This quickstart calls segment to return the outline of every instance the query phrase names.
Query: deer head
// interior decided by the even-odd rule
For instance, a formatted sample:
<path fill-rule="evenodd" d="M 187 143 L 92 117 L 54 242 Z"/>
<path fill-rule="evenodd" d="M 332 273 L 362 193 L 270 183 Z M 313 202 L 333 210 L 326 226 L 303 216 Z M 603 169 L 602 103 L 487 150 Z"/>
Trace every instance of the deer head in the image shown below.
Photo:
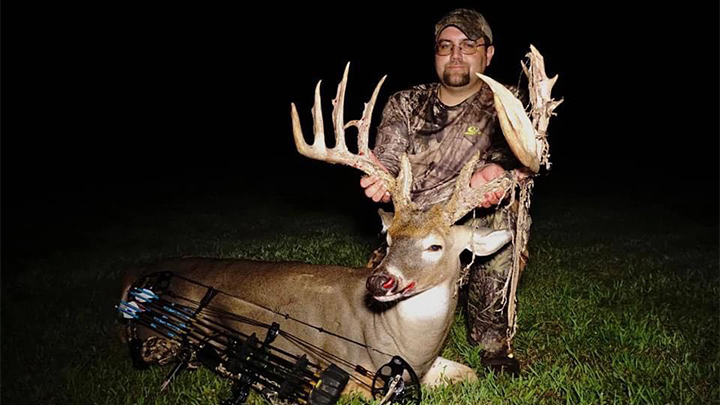
<path fill-rule="evenodd" d="M 376 300 L 385 302 L 413 296 L 456 277 L 460 270 L 459 254 L 466 248 L 479 255 L 490 255 L 511 240 L 511 233 L 505 230 L 495 231 L 486 228 L 474 229 L 468 226 L 453 224 L 480 203 L 487 192 L 498 189 L 509 190 L 513 183 L 513 174 L 509 173 L 499 177 L 479 189 L 470 188 L 470 178 L 479 158 L 478 154 L 466 164 L 458 176 L 453 194 L 447 202 L 428 207 L 418 207 L 411 200 L 412 171 L 407 155 L 402 156 L 399 175 L 395 177 L 373 161 L 368 147 L 369 129 L 373 109 L 385 76 L 380 80 L 364 110 L 362 118 L 345 124 L 343 116 L 344 99 L 348 76 L 348 63 L 334 100 L 332 117 L 335 130 L 336 144 L 334 148 L 326 148 L 320 94 L 320 81 L 316 87 L 313 111 L 315 141 L 311 145 L 305 142 L 295 104 L 290 105 L 296 149 L 304 156 L 331 163 L 338 163 L 357 168 L 367 174 L 380 178 L 393 197 L 394 213 L 379 212 L 387 235 L 389 250 L 383 262 L 373 271 L 366 283 L 368 291 Z M 347 149 L 344 130 L 354 125 L 358 130 L 358 154 L 353 154 Z"/>
<path fill-rule="evenodd" d="M 453 195 L 448 202 L 436 204 L 426 209 L 421 209 L 411 202 L 396 204 L 394 214 L 379 210 L 383 225 L 383 229 L 387 229 L 387 241 L 389 248 L 386 256 L 369 278 L 366 285 L 369 292 L 376 300 L 385 302 L 412 296 L 450 280 L 454 282 L 460 269 L 460 253 L 464 250 L 471 250 L 474 254 L 483 256 L 492 254 L 511 240 L 511 233 L 505 230 L 493 231 L 486 228 L 474 228 L 463 225 L 455 225 L 456 221 L 461 218 L 481 201 L 483 193 L 478 195 L 469 187 L 470 177 L 478 160 L 477 156 L 467 163 L 458 177 Z M 401 173 L 410 171 L 408 158 L 402 157 Z M 475 193 L 475 199 L 460 197 Z"/>

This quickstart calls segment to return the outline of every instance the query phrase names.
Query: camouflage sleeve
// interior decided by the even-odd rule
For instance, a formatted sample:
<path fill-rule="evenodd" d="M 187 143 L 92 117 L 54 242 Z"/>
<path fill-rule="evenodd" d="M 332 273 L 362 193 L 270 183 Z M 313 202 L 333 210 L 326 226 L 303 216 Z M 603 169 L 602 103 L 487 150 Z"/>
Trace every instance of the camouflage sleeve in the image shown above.
<path fill-rule="evenodd" d="M 373 152 L 379 160 L 393 175 L 398 176 L 400 156 L 407 151 L 409 143 L 409 134 L 407 120 L 405 113 L 401 107 L 402 105 L 399 94 L 394 94 L 388 101 L 383 110 L 381 121 L 377 131 L 375 146 Z"/>

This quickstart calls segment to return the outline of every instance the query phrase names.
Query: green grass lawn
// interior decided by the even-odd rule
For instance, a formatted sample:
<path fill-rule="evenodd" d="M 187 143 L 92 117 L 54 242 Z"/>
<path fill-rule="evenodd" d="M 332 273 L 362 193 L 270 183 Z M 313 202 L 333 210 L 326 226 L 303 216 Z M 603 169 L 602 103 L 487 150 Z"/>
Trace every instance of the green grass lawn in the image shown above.
<path fill-rule="evenodd" d="M 707 404 L 720 402 L 718 242 L 717 218 L 683 217 L 678 211 L 652 205 L 632 204 L 620 205 L 576 198 L 535 198 L 532 209 L 534 222 L 530 244 L 531 259 L 521 281 L 519 293 L 519 329 L 513 346 L 523 368 L 519 379 L 487 374 L 481 369 L 479 351 L 468 345 L 460 312 L 443 356 L 466 363 L 478 371 L 480 381 L 424 392 L 427 404 Z M 114 321 L 121 273 L 129 264 L 182 255 L 304 261 L 314 263 L 362 266 L 379 239 L 380 226 L 369 204 L 355 209 L 302 208 L 281 197 L 252 205 L 249 198 L 197 196 L 158 204 L 116 204 L 83 216 L 84 206 L 77 206 L 66 216 L 43 216 L 31 211 L 17 221 L 23 225 L 14 246 L 24 247 L 11 255 L 3 254 L 2 297 L 2 404 L 216 404 L 229 393 L 229 384 L 206 370 L 182 374 L 166 393 L 157 390 L 170 367 L 139 371 L 131 368 L 126 348 L 115 338 Z M 343 403 L 363 403 L 356 398 Z M 16 237 L 5 232 L 3 239 Z"/>

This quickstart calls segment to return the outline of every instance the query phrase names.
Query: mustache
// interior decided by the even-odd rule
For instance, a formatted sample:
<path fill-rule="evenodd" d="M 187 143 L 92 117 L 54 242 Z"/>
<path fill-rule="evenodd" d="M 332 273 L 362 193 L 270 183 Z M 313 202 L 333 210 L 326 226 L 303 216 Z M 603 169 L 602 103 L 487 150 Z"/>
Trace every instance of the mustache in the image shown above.
<path fill-rule="evenodd" d="M 469 66 L 467 63 L 463 62 L 451 62 L 453 61 L 446 63 L 444 67 L 446 69 L 450 67 L 461 67 L 468 68 Z"/>

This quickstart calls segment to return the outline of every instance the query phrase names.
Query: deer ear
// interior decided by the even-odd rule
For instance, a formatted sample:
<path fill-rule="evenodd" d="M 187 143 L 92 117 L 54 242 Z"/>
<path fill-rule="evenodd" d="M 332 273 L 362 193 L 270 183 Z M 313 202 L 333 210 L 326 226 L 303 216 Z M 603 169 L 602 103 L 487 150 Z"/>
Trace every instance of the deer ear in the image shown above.
<path fill-rule="evenodd" d="M 387 212 L 382 209 L 378 209 L 378 213 L 380 217 L 382 222 L 383 228 L 381 232 L 384 233 L 391 227 L 393 221 L 394 215 L 395 214 L 391 212 Z"/>
<path fill-rule="evenodd" d="M 486 256 L 494 253 L 511 241 L 512 237 L 512 233 L 507 230 L 498 230 L 494 231 L 489 228 L 469 228 L 472 236 L 468 238 L 468 242 L 465 248 L 471 251 L 476 255 L 481 256 Z"/>

